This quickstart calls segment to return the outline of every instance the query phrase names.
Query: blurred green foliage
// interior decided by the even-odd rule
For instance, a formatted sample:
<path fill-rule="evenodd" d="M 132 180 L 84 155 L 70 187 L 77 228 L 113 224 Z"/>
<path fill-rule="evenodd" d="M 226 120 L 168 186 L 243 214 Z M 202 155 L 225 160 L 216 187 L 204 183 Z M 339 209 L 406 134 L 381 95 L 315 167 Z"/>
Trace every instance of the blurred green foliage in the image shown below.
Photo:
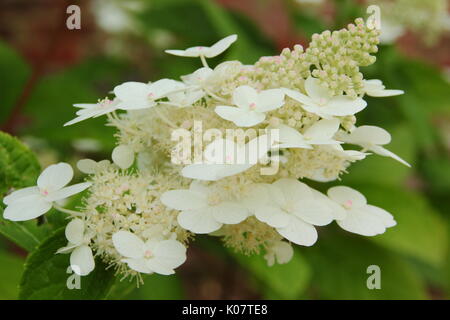
<path fill-rule="evenodd" d="M 437 292 L 437 298 L 450 298 L 450 255 L 448 230 L 450 226 L 450 166 L 448 146 L 434 119 L 443 119 L 450 123 L 450 87 L 438 69 L 424 62 L 406 58 L 393 46 L 381 46 L 375 65 L 362 70 L 368 78 L 382 79 L 387 87 L 404 90 L 406 95 L 381 99 L 368 99 L 369 107 L 358 116 L 358 123 L 382 126 L 392 133 L 393 142 L 387 147 L 414 165 L 411 170 L 389 159 L 374 155 L 352 166 L 340 183 L 354 187 L 366 195 L 370 203 L 384 208 L 393 214 L 399 224 L 384 234 L 370 239 L 348 234 L 337 228 L 321 232 L 318 243 L 310 248 L 298 248 L 290 264 L 268 268 L 261 256 L 248 257 L 231 253 L 214 242 L 200 247 L 224 259 L 230 259 L 247 273 L 249 281 L 261 297 L 283 299 L 419 299 L 432 298 L 431 292 Z M 240 39 L 221 59 L 238 59 L 245 63 L 254 63 L 259 56 L 277 53 L 271 41 L 264 37 L 259 28 L 244 16 L 224 9 L 213 1 L 201 0 L 154 0 L 133 16 L 139 27 L 137 36 L 151 56 L 152 73 L 124 58 L 105 54 L 87 58 L 79 64 L 42 77 L 27 101 L 24 112 L 30 123 L 18 132 L 18 136 L 32 136 L 45 140 L 61 159 L 69 160 L 80 157 L 72 144 L 75 139 L 90 138 L 98 140 L 102 147 L 97 156 L 107 155 L 114 144 L 112 129 L 103 125 L 104 119 L 92 119 L 71 127 L 61 127 L 74 116 L 73 103 L 92 102 L 105 96 L 113 86 L 132 77 L 138 78 L 150 76 L 151 80 L 163 77 L 174 78 L 191 72 L 200 65 L 198 61 L 163 55 L 161 48 L 146 46 L 147 38 L 163 30 L 173 38 L 172 48 L 182 48 L 200 44 L 210 44 L 227 34 L 237 33 Z M 29 253 L 26 263 L 5 244 L 0 246 L 0 299 L 102 298 L 115 299 L 181 299 L 187 296 L 179 275 L 168 277 L 152 275 L 145 278 L 145 284 L 136 290 L 134 282 L 114 280 L 112 273 L 99 266 L 93 275 L 83 279 L 81 284 L 87 288 L 82 294 L 64 288 L 68 256 L 53 253 L 66 242 L 62 230 L 50 235 L 51 231 L 64 226 L 64 215 L 53 212 L 48 215 L 49 224 L 39 225 L 33 221 L 22 223 L 7 222 L 0 217 L 0 234 L 11 240 Z M 5 193 L 8 188 L 32 185 L 39 171 L 36 158 L 22 145 L 14 149 L 8 146 L 20 143 L 11 137 L 0 134 L 0 192 Z M 6 121 L 30 74 L 31 67 L 7 44 L 0 42 L 0 70 L 1 76 L 0 124 Z M 289 13 L 297 31 L 305 37 L 325 29 L 324 23 L 310 15 L 291 7 Z M 344 1 L 338 12 L 335 27 L 340 28 L 364 12 L 351 1 Z M 382 290 L 368 290 L 366 286 L 367 268 L 371 264 L 380 265 L 382 272 Z M 94 276 L 100 277 L 99 284 L 92 285 Z M 76 207 L 80 200 L 79 196 L 69 206 Z"/>

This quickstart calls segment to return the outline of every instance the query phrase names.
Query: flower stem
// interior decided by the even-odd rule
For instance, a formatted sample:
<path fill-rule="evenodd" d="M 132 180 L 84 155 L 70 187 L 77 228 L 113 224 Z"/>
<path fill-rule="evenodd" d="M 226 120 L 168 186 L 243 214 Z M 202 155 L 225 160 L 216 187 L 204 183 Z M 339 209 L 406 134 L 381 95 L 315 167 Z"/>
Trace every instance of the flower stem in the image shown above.
<path fill-rule="evenodd" d="M 200 58 L 203 66 L 207 68 L 209 68 L 209 66 L 204 56 L 202 55 L 200 55 Z"/>
<path fill-rule="evenodd" d="M 55 203 L 53 203 L 53 207 L 57 210 L 70 215 L 80 216 L 84 215 L 80 212 L 79 212 L 72 210 L 64 208 L 60 206 Z"/>

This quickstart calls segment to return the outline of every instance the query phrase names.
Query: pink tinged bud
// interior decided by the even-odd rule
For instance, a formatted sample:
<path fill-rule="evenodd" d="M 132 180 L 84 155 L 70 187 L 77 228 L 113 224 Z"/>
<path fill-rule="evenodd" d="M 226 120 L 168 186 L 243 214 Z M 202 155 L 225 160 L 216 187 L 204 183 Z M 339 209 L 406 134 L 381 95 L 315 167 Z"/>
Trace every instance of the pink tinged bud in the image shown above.
<path fill-rule="evenodd" d="M 256 109 L 256 103 L 252 102 L 252 104 L 251 102 L 249 106 L 250 108 L 252 110 Z"/>

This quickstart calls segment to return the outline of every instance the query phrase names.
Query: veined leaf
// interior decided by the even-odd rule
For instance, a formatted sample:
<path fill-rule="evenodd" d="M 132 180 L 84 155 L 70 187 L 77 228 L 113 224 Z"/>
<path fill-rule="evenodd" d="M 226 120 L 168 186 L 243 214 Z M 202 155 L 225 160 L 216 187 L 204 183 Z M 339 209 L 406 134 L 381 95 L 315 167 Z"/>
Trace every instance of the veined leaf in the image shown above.
<path fill-rule="evenodd" d="M 64 232 L 64 228 L 61 228 L 45 240 L 34 252 L 30 254 L 26 261 L 25 268 L 21 281 L 19 299 L 42 299 L 46 300 L 57 299 L 102 299 L 106 297 L 113 284 L 115 279 L 113 270 L 105 270 L 106 266 L 103 262 L 96 261 L 96 269 L 87 276 L 80 278 L 80 289 L 68 289 L 67 283 L 77 275 L 67 272 L 69 265 L 69 255 L 60 254 L 56 254 L 56 251 L 67 244 Z"/>

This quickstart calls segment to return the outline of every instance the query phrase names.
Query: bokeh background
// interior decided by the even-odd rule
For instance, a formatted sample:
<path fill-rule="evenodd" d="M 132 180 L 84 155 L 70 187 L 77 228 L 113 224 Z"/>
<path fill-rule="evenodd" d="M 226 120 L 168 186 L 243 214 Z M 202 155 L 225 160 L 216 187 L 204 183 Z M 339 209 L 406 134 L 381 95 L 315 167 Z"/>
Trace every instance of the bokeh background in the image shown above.
<path fill-rule="evenodd" d="M 188 249 L 188 260 L 173 277 L 150 275 L 139 289 L 118 282 L 109 295 L 110 299 L 388 299 L 448 299 L 450 295 L 450 258 L 448 230 L 450 226 L 450 38 L 445 20 L 438 29 L 433 15 L 423 20 L 424 13 L 435 9 L 429 0 L 408 2 L 417 9 L 404 11 L 411 15 L 400 21 L 404 25 L 405 33 L 392 43 L 380 46 L 376 64 L 362 70 L 366 77 L 382 79 L 388 88 L 405 90 L 406 95 L 379 99 L 366 98 L 370 106 L 358 115 L 358 124 L 372 124 L 386 128 L 394 136 L 390 148 L 413 165 L 411 170 L 390 159 L 374 156 L 352 166 L 341 182 L 362 191 L 372 204 L 385 208 L 394 215 L 399 225 L 372 239 L 350 234 L 334 226 L 320 230 L 319 242 L 311 248 L 296 247 L 294 259 L 287 265 L 267 267 L 262 257 L 247 257 L 234 254 L 213 238 L 199 236 Z M 103 97 L 116 85 L 126 81 L 153 81 L 163 77 L 176 78 L 201 66 L 198 60 L 164 55 L 164 49 L 208 45 L 229 34 L 238 33 L 239 41 L 215 61 L 238 59 L 245 63 L 254 63 L 260 56 L 277 54 L 284 48 L 299 43 L 306 47 L 312 33 L 342 28 L 359 16 L 365 17 L 368 1 L 346 0 L 134 0 L 0 0 L 0 128 L 18 137 L 36 152 L 43 167 L 58 161 L 74 163 L 81 158 L 108 159 L 114 144 L 114 131 L 105 125 L 104 117 L 63 128 L 63 124 L 74 116 L 73 103 L 92 102 Z M 0 235 L 0 299 L 16 299 L 27 251 Z M 66 29 L 66 7 L 76 3 L 81 9 L 81 30 Z M 382 290 L 367 290 L 367 266 L 380 265 Z M 439 10 L 446 15 L 445 0 Z M 407 24 L 421 19 L 423 25 Z M 77 206 L 77 199 L 68 205 Z M 370 1 L 382 5 L 384 1 Z"/>

